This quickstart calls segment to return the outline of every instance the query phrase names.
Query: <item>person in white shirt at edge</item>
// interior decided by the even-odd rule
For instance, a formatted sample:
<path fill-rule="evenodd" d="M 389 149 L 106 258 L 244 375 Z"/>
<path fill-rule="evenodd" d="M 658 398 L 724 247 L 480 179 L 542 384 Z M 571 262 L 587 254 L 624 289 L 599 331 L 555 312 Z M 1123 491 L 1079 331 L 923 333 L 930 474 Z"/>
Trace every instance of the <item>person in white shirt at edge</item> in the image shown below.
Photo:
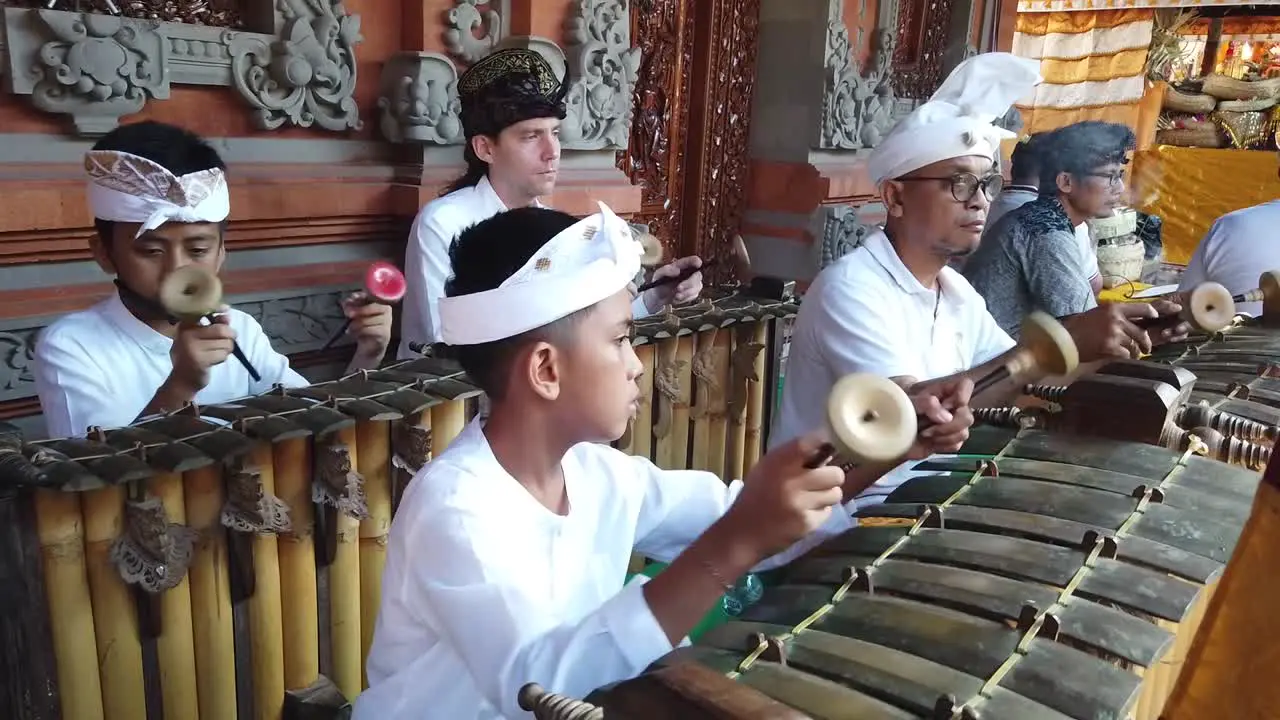
<path fill-rule="evenodd" d="M 90 308 L 58 319 L 41 333 L 35 348 L 34 379 L 50 437 L 83 437 L 90 427 L 114 428 L 128 425 L 142 417 L 179 409 L 190 402 L 217 403 L 268 391 L 275 383 L 293 387 L 309 385 L 271 345 L 257 321 L 239 310 L 227 309 L 210 324 L 172 321 L 157 299 L 160 285 L 167 274 L 190 263 L 218 273 L 226 257 L 225 224 L 231 210 L 224 163 L 216 151 L 199 137 L 179 127 L 153 122 L 124 125 L 103 136 L 85 156 L 88 202 L 96 227 L 89 246 L 99 267 L 113 276 L 117 292 Z M 349 332 L 357 341 L 351 369 L 377 367 L 390 340 L 391 312 L 387 305 L 362 305 L 355 294 L 343 300 L 344 314 L 353 320 Z M 235 340 L 262 378 L 256 383 L 239 362 L 227 360 Z"/>
<path fill-rule="evenodd" d="M 631 281 L 638 271 L 641 250 L 625 222 L 602 204 L 598 213 L 580 221 L 556 210 L 530 207 L 505 211 L 464 231 L 451 250 L 453 274 L 439 308 L 444 345 L 493 402 L 487 420 L 473 420 L 450 446 L 422 469 L 408 485 L 391 527 L 379 612 L 367 666 L 368 688 L 354 703 L 355 720 L 529 718 L 517 705 L 518 690 L 533 681 L 551 691 L 582 697 L 598 687 L 636 675 L 677 646 L 743 573 L 785 562 L 852 525 L 845 502 L 878 475 L 863 468 L 802 467 L 824 443 L 811 435 L 781 445 L 757 462 L 744 481 L 725 482 L 707 471 L 661 470 L 645 458 L 626 455 L 606 444 L 620 438 L 637 409 L 642 365 L 632 347 Z M 942 423 L 928 440 L 917 440 L 917 454 L 961 446 L 973 421 L 967 407 L 948 414 L 932 397 L 915 399 L 915 408 Z M 632 550 L 671 564 L 659 576 L 622 585 Z"/>
<path fill-rule="evenodd" d="M 1280 244 L 1275 241 L 1276 228 L 1280 226 L 1280 199 L 1231 212 L 1217 219 L 1194 251 L 1180 280 L 1179 291 L 1187 291 L 1204 282 L 1209 281 L 1220 283 L 1235 295 L 1257 289 L 1259 277 L 1263 272 L 1280 268 Z M 1237 311 L 1259 317 L 1264 312 L 1261 301 L 1237 304 Z"/>
<path fill-rule="evenodd" d="M 824 425 L 825 400 L 836 380 L 849 373 L 866 372 L 893 378 L 911 392 L 939 397 L 947 410 L 969 402 L 951 392 L 961 377 L 973 381 L 1000 364 L 1016 344 L 987 311 L 983 299 L 948 262 L 975 249 L 983 231 L 988 204 L 1002 180 L 993 163 L 1000 141 L 1014 134 L 993 124 L 1017 99 L 1026 96 L 1040 80 L 1037 62 L 1002 53 L 987 53 L 965 60 L 952 72 L 932 98 L 901 121 L 872 152 L 867 162 L 871 179 L 879 188 L 888 216 L 885 227 L 869 234 L 858 248 L 821 271 L 804 296 L 794 327 L 780 409 L 768 443 L 775 448 Z M 912 462 L 895 466 L 856 500 L 859 507 L 881 502 L 911 474 Z M 1015 389 L 1008 385 L 988 393 L 1006 395 Z"/>
<path fill-rule="evenodd" d="M 440 342 L 438 307 L 450 269 L 448 247 L 463 229 L 509 208 L 540 205 L 539 198 L 553 192 L 560 159 L 559 127 L 566 114 L 564 98 L 568 88 L 567 78 L 562 82 L 539 53 L 523 49 L 504 49 L 490 54 L 465 71 L 457 83 L 465 139 L 464 156 L 467 167 L 465 174 L 445 189 L 446 194 L 426 204 L 416 216 L 406 250 L 407 293 L 402 306 L 399 359 L 419 357 L 412 347 Z M 645 317 L 668 305 L 696 300 L 702 289 L 702 273 L 696 273 L 676 285 L 667 284 L 647 291 L 632 303 L 635 316 Z M 683 257 L 654 271 L 652 278 L 675 277 L 687 268 L 702 267 L 700 257 Z"/>
<path fill-rule="evenodd" d="M 1037 133 L 1028 137 L 1021 138 L 1015 146 L 1010 159 L 1010 184 L 1005 186 L 991 203 L 984 227 L 990 229 L 1007 213 L 1039 197 L 1040 177 L 1042 166 L 1040 155 L 1043 141 L 1049 133 Z M 1090 271 L 1089 284 L 1095 296 L 1102 290 L 1102 279 L 1096 256 L 1096 251 L 1087 222 L 1082 222 L 1074 227 L 1075 236 L 1085 262 Z M 955 268 L 961 270 L 962 262 Z"/>

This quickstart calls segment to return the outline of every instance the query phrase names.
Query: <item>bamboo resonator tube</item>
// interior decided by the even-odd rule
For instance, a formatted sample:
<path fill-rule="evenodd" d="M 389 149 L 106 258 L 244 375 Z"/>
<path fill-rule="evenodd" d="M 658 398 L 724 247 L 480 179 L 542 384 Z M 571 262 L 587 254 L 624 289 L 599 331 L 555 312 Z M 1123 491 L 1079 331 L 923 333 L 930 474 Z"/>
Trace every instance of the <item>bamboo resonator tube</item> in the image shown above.
<path fill-rule="evenodd" d="M 1215 282 L 1206 282 L 1200 284 L 1187 293 L 1182 293 L 1179 298 L 1182 310 L 1178 313 L 1151 318 L 1140 318 L 1135 320 L 1134 325 L 1147 330 L 1159 330 L 1173 327 L 1186 321 L 1199 330 L 1210 333 L 1216 332 L 1230 325 L 1235 316 L 1235 300 L 1225 287 Z"/>
<path fill-rule="evenodd" d="M 919 432 L 933 425 L 929 419 L 917 416 L 906 391 L 889 379 L 864 373 L 856 373 L 841 378 L 832 389 L 827 403 L 827 423 L 833 442 L 811 458 L 807 466 L 816 468 L 835 454 L 860 463 L 886 462 L 903 457 L 907 453 Z M 1064 375 L 1074 371 L 1078 364 L 1078 350 L 1068 331 L 1054 318 L 1042 312 L 1033 312 L 1023 323 L 1019 344 L 1002 365 L 977 380 L 974 387 L 974 396 L 1007 380 L 1025 382 L 1051 375 Z"/>

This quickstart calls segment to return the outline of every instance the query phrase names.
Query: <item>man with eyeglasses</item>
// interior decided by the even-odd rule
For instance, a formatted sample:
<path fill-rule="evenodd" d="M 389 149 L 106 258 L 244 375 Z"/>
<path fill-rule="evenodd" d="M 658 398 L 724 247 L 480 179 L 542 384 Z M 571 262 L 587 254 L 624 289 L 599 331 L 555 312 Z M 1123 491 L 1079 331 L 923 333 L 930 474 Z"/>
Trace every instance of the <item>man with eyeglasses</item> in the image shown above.
<path fill-rule="evenodd" d="M 1003 183 L 992 162 L 1002 140 L 1015 135 L 993 124 L 1017 99 L 1030 93 L 1040 80 L 1037 62 L 1002 53 L 987 53 L 967 59 L 954 70 L 931 99 L 902 120 L 873 151 L 868 161 L 869 174 L 881 193 L 887 217 L 884 227 L 870 232 L 861 245 L 820 272 L 805 295 L 794 326 L 779 413 L 769 439 L 773 447 L 823 426 L 827 395 L 836 381 L 847 373 L 864 372 L 893 378 L 915 395 L 931 395 L 947 413 L 966 413 L 971 379 L 1011 350 L 1016 343 L 994 322 L 981 297 L 948 262 L 972 253 L 982 234 L 989 205 Z M 904 462 L 859 496 L 858 506 L 880 502 L 910 475 L 910 465 Z"/>
<path fill-rule="evenodd" d="M 990 235 L 992 230 L 1006 214 L 1038 198 L 1040 193 L 1042 164 L 1041 154 L 1044 141 L 1050 133 L 1037 133 L 1028 137 L 1022 137 L 1015 146 L 1010 158 L 1010 181 L 992 202 L 987 219 L 987 229 L 984 233 L 984 238 Z M 1080 222 L 1074 229 L 1075 238 L 1084 255 L 1086 270 L 1090 272 L 1089 283 L 1095 295 L 1102 290 L 1102 278 L 1098 267 L 1095 249 L 1087 222 Z M 963 263 L 956 265 L 958 270 L 963 268 Z"/>
<path fill-rule="evenodd" d="M 1131 319 L 1154 316 L 1158 311 L 1147 304 L 1098 305 L 1090 279 L 1097 267 L 1091 255 L 1084 252 L 1076 236 L 1076 228 L 1091 219 L 1109 216 L 1125 202 L 1124 169 L 1129 152 L 1135 148 L 1135 134 L 1125 125 L 1088 120 L 1055 130 L 1037 143 L 1041 172 L 1039 197 L 1013 210 L 988 229 L 977 251 L 965 262 L 964 275 L 985 300 L 988 309 L 1003 330 L 1016 338 L 1022 320 L 1033 310 L 1041 310 L 1063 320 L 1078 344 L 1082 359 L 1091 360 L 1109 357 L 1130 357 L 1151 350 L 1152 338 Z M 1186 332 L 1186 327 L 1164 330 L 1161 340 Z"/>

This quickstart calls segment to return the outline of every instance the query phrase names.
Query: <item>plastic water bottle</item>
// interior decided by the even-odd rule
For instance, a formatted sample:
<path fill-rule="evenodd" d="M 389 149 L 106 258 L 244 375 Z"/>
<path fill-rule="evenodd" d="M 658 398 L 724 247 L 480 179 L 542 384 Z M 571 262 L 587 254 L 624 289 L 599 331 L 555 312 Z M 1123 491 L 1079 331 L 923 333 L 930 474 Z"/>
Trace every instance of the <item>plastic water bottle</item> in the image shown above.
<path fill-rule="evenodd" d="M 762 597 L 764 587 L 758 576 L 753 573 L 748 573 L 738 580 L 731 591 L 725 594 L 722 600 L 722 608 L 727 615 L 734 617 L 739 615 Z"/>

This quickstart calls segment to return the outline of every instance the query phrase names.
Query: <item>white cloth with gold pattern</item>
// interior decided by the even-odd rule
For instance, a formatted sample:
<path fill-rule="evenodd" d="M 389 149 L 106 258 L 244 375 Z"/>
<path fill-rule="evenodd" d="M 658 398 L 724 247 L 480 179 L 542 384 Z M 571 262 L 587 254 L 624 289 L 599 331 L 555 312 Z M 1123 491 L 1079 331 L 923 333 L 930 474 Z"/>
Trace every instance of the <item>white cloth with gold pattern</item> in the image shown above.
<path fill-rule="evenodd" d="M 940 161 L 972 155 L 993 158 L 999 149 L 1001 140 L 1015 137 L 1014 133 L 991 124 L 1019 99 L 1029 94 L 1042 79 L 1039 73 L 1039 63 L 1007 53 L 984 53 L 967 59 L 956 67 L 930 99 L 897 124 L 872 153 L 868 160 L 868 168 L 872 181 L 877 185 Z"/>
<path fill-rule="evenodd" d="M 493 290 L 440 299 L 439 308 L 442 341 L 450 345 L 475 345 L 509 338 L 549 324 L 593 305 L 626 288 L 640 270 L 643 250 L 625 221 L 612 212 L 604 203 L 599 203 L 599 212 L 581 220 L 555 236 L 510 277 Z"/>
<path fill-rule="evenodd" d="M 89 179 L 87 193 L 89 205 L 94 218 L 110 221 L 142 224 L 135 237 L 171 221 L 186 223 L 224 221 L 230 214 L 229 190 L 222 169 L 213 168 L 178 176 L 159 164 L 131 153 L 115 151 L 91 151 L 85 154 L 84 167 Z"/>

